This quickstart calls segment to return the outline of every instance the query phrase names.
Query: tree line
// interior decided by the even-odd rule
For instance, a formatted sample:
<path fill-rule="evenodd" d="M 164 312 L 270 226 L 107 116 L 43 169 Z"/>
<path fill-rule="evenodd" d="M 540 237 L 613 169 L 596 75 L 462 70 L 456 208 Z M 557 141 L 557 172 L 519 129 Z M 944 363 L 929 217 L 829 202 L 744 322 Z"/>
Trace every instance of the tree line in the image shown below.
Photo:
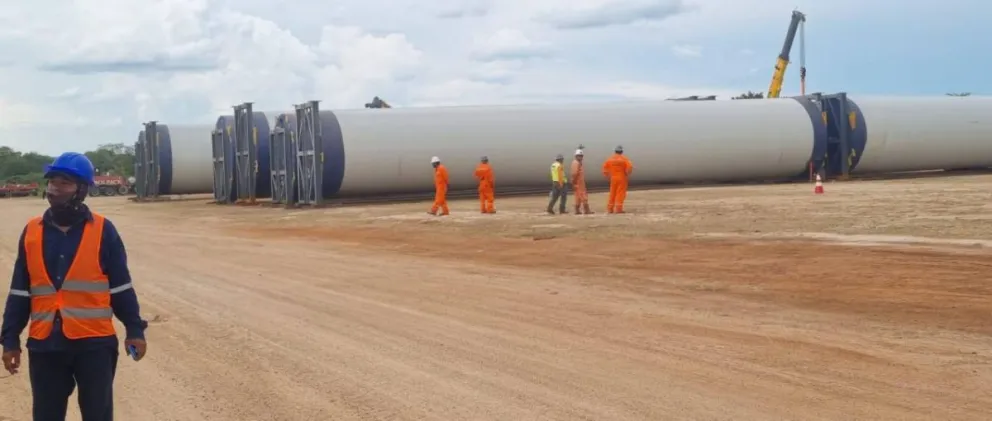
<path fill-rule="evenodd" d="M 0 146 L 0 184 L 9 183 L 28 183 L 35 182 L 42 183 L 44 166 L 52 162 L 54 157 L 34 152 L 21 152 L 6 146 Z M 107 173 L 129 177 L 134 174 L 134 147 L 122 143 L 101 145 L 96 149 L 84 153 L 92 162 L 99 175 Z"/>

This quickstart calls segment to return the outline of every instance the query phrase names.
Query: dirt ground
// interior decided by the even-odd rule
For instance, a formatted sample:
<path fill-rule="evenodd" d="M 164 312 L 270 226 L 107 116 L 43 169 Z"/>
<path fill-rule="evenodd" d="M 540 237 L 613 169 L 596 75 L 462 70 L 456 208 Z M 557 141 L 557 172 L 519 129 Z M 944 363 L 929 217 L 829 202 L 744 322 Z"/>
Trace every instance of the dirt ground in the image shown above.
<path fill-rule="evenodd" d="M 702 188 L 631 192 L 627 216 L 542 215 L 546 197 L 497 199 L 498 215 L 478 215 L 476 201 L 454 202 L 450 218 L 428 217 L 425 203 L 310 210 L 208 205 L 207 199 L 137 204 L 118 198 L 97 198 L 90 205 L 112 219 L 124 236 L 144 316 L 150 320 L 148 357 L 139 364 L 122 357 L 115 387 L 119 420 L 441 420 L 989 420 L 992 402 L 992 176 L 827 183 L 825 195 L 815 196 L 807 184 Z M 9 270 L 23 221 L 45 208 L 41 199 L 0 200 L 0 269 Z M 27 373 L 1 379 L 0 420 L 29 420 L 30 397 Z M 605 196 L 592 196 L 594 210 L 603 211 Z"/>

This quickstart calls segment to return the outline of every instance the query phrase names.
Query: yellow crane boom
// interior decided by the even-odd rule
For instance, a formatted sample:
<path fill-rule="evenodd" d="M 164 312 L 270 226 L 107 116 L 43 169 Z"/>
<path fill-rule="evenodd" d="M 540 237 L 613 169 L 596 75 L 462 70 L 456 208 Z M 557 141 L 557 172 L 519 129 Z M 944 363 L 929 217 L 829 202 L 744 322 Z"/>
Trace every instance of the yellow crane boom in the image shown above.
<path fill-rule="evenodd" d="M 795 40 L 796 35 L 802 25 L 804 33 L 804 26 L 806 19 L 806 15 L 795 9 L 792 13 L 792 19 L 785 40 L 782 50 L 777 59 L 772 79 L 769 88 L 767 98 L 778 98 L 781 92 L 783 86 L 785 74 L 789 63 L 789 58 L 792 46 Z M 803 44 L 801 47 L 801 67 L 800 71 L 801 81 L 801 91 L 804 96 L 805 92 L 805 53 Z M 804 44 L 804 39 L 800 42 Z"/>

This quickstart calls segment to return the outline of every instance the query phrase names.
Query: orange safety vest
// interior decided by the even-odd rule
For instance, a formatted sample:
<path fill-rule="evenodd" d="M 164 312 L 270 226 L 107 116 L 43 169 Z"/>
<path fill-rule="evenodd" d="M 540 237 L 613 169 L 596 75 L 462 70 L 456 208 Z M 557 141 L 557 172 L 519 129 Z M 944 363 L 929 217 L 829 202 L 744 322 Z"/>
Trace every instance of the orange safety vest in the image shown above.
<path fill-rule="evenodd" d="M 105 218 L 93 212 L 93 220 L 86 222 L 76 254 L 60 290 L 56 290 L 47 271 L 44 260 L 43 239 L 44 228 L 41 217 L 33 218 L 26 227 L 24 244 L 30 283 L 31 311 L 29 331 L 29 337 L 42 341 L 50 335 L 57 312 L 61 314 L 63 332 L 67 339 L 77 339 L 117 335 L 112 318 L 111 295 L 108 278 L 100 266 L 100 248 Z"/>

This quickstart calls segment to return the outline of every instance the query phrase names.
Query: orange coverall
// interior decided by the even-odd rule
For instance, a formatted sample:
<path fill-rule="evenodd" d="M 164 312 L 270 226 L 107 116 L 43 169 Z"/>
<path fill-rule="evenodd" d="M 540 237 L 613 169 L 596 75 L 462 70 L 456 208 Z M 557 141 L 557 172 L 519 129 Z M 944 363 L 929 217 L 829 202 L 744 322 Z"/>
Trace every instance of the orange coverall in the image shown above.
<path fill-rule="evenodd" d="M 449 209 L 446 200 L 446 194 L 448 189 L 449 177 L 447 169 L 441 163 L 435 168 L 434 178 L 435 190 L 435 197 L 434 202 L 429 213 L 436 214 L 439 209 L 441 210 L 441 215 L 449 215 Z"/>
<path fill-rule="evenodd" d="M 488 163 L 480 163 L 476 168 L 474 174 L 479 183 L 478 188 L 480 203 L 480 211 L 483 213 L 494 213 L 494 187 L 495 187 L 493 171 L 491 167 Z"/>
<path fill-rule="evenodd" d="M 603 165 L 603 173 L 610 181 L 610 188 L 607 206 L 607 213 L 624 213 L 623 204 L 626 197 L 629 176 L 633 170 L 633 164 L 627 157 L 618 153 L 616 153 L 606 160 Z"/>
<path fill-rule="evenodd" d="M 578 214 L 580 207 L 583 207 L 588 214 L 588 197 L 585 179 L 585 171 L 583 163 L 576 159 L 573 159 L 570 170 L 570 175 L 572 182 L 573 194 L 575 198 L 575 204 L 576 214 Z"/>

